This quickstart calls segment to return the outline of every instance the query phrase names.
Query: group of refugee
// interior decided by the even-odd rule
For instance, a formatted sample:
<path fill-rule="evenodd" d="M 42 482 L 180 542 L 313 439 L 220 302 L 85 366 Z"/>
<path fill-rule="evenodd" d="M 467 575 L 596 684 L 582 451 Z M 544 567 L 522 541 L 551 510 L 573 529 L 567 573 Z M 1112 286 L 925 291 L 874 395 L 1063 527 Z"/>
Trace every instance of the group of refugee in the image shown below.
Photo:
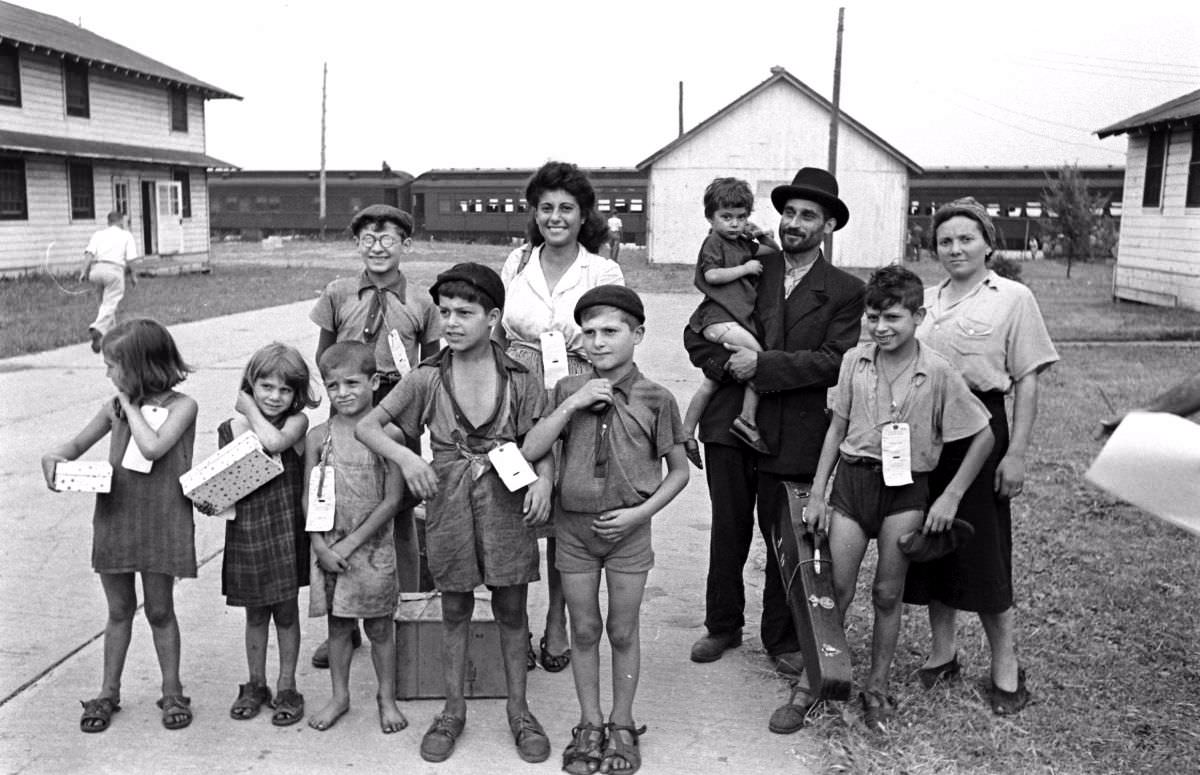
<path fill-rule="evenodd" d="M 329 421 L 311 429 L 304 411 L 319 404 L 304 356 L 275 342 L 255 353 L 245 368 L 230 418 L 217 431 L 221 446 L 250 430 L 285 471 L 238 502 L 227 526 L 221 585 L 228 605 L 245 608 L 247 674 L 229 714 L 244 721 L 268 708 L 274 725 L 293 725 L 306 714 L 295 676 L 300 652 L 299 588 L 309 586 L 309 615 L 328 618 L 328 637 L 313 660 L 330 668 L 333 695 L 307 720 L 312 729 L 329 730 L 350 707 L 349 671 L 362 620 L 377 678 L 380 728 L 390 734 L 408 725 L 397 703 L 394 612 L 400 591 L 421 583 L 413 547 L 422 544 L 433 586 L 442 597 L 444 705 L 421 739 L 420 756 L 434 763 L 449 758 L 464 730 L 466 657 L 476 588 L 487 586 L 500 637 L 510 730 L 520 759 L 538 763 L 550 757 L 551 743 L 526 698 L 526 669 L 572 670 L 581 715 L 561 753 L 564 771 L 633 773 L 642 765 L 634 703 L 640 668 L 639 611 L 654 557 L 650 523 L 688 483 L 688 461 L 705 470 L 712 508 L 703 636 L 691 648 L 693 662 L 712 662 L 743 642 L 744 572 L 756 520 L 767 541 L 784 507 L 783 482 L 812 485 L 804 526 L 829 540 L 838 612 L 846 616 L 868 541 L 878 542 L 871 666 L 859 697 L 866 726 L 886 731 L 897 709 L 887 687 L 904 602 L 928 607 L 933 639 L 919 679 L 928 689 L 962 678 L 956 645 L 956 611 L 978 612 L 991 649 L 989 706 L 997 714 L 1018 713 L 1031 697 L 1015 648 L 1010 499 L 1022 491 L 1041 373 L 1058 359 L 1031 292 L 987 269 L 997 238 L 987 210 L 968 197 L 945 205 L 933 217 L 934 244 L 948 278 L 929 289 L 902 266 L 881 268 L 865 283 L 827 261 L 822 243 L 851 216 L 831 173 L 806 167 L 770 195 L 780 218 L 777 240 L 750 221 L 755 199 L 746 181 L 717 177 L 702 200 L 710 230 L 699 252 L 695 282 L 704 297 L 683 332 L 684 346 L 704 379 L 683 417 L 671 392 L 640 372 L 634 353 L 646 334 L 644 302 L 625 284 L 620 264 L 597 253 L 612 235 L 587 177 L 572 164 L 551 161 L 534 173 L 525 191 L 531 214 L 526 244 L 513 250 L 500 271 L 465 262 L 443 271 L 428 290 L 409 287 L 399 263 L 412 244 L 413 219 L 395 206 L 370 205 L 350 223 L 364 270 L 329 284 L 309 315 L 320 331 L 315 360 L 330 407 Z M 84 706 L 81 731 L 102 732 L 116 713 L 141 574 L 145 607 L 162 673 L 162 724 L 186 728 L 194 717 L 179 676 L 180 634 L 173 606 L 173 579 L 196 576 L 192 508 L 177 479 L 191 467 L 197 402 L 175 389 L 191 371 L 163 325 L 131 318 L 102 331 L 97 343 L 117 392 L 78 435 L 43 456 L 43 472 L 53 490 L 56 463 L 75 459 L 111 433 L 112 492 L 96 496 L 92 561 L 108 602 L 102 687 Z M 800 680 L 806 670 L 777 560 L 767 551 L 760 642 L 779 672 Z M 526 611 L 528 584 L 540 581 L 539 537 L 546 538 L 548 603 L 544 632 L 535 651 Z M 770 719 L 772 732 L 797 731 L 815 699 L 801 690 Z M 612 652 L 612 706 L 601 706 L 599 644 L 606 632 Z M 277 681 L 269 687 L 265 661 L 272 621 L 280 659 Z M 922 539 L 946 545 L 938 559 L 910 562 Z M 145 474 L 121 465 L 131 451 L 153 463 Z"/>

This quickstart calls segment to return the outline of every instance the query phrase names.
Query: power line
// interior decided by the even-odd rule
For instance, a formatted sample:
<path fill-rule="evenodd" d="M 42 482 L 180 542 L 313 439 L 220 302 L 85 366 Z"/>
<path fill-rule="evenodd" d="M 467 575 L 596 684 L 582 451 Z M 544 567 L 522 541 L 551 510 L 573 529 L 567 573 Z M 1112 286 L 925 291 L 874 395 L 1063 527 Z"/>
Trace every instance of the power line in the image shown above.
<path fill-rule="evenodd" d="M 1136 60 L 1087 54 L 1080 54 L 1065 52 L 1051 52 L 1047 55 L 1088 60 L 1099 60 L 1126 64 L 1143 65 L 1179 69 L 1185 69 L 1200 72 L 1200 65 L 1191 65 L 1167 62 L 1143 60 Z"/>
<path fill-rule="evenodd" d="M 950 97 L 951 102 L 968 111 L 989 120 L 1024 133 L 1061 144 L 1068 144 L 1095 150 L 1099 150 L 1125 157 L 1125 152 L 1097 145 L 1064 139 L 1040 133 L 1019 125 L 1010 123 L 995 117 L 982 113 L 977 110 Z"/>
<path fill-rule="evenodd" d="M 1089 133 L 1093 130 L 1089 128 L 1058 122 L 1035 115 L 1026 113 L 1002 106 L 984 99 L 955 87 L 955 91 L 960 95 L 979 101 L 993 108 L 1027 118 L 1056 126 L 1083 132 Z"/>
<path fill-rule="evenodd" d="M 1029 66 L 1046 69 L 1084 74 L 1162 84 L 1175 84 L 1197 86 L 1200 81 L 1200 76 L 1183 80 L 1159 77 L 1145 77 L 1129 74 L 1093 69 L 1079 69 L 1091 66 L 1082 64 L 1078 64 L 1073 67 L 1069 66 L 1065 63 L 1055 63 L 1051 62 L 1041 63 L 1036 60 L 1028 60 Z"/>

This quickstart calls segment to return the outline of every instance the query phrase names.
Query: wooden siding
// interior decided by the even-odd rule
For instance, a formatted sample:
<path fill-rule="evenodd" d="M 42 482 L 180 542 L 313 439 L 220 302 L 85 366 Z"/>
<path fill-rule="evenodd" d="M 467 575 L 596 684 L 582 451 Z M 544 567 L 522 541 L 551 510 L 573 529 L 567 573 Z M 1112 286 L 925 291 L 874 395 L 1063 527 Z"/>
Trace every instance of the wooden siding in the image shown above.
<path fill-rule="evenodd" d="M 0 221 L 0 275 L 42 270 L 47 265 L 54 271 L 71 272 L 80 266 L 85 246 L 94 232 L 105 226 L 107 213 L 113 209 L 113 179 L 129 181 L 130 228 L 141 256 L 144 252 L 141 181 L 171 181 L 171 167 L 99 161 L 93 165 L 95 218 L 71 219 L 65 158 L 38 156 L 26 158 L 26 180 L 29 221 Z M 184 254 L 206 256 L 209 250 L 207 186 L 204 169 L 190 168 L 191 217 L 183 221 Z"/>
<path fill-rule="evenodd" d="M 775 231 L 780 220 L 769 199 L 773 187 L 788 182 L 802 166 L 823 166 L 827 155 L 829 114 L 822 106 L 786 83 L 779 81 L 654 162 L 650 168 L 648 254 L 654 263 L 693 263 L 709 226 L 703 216 L 702 192 L 715 176 L 734 176 L 748 180 L 755 195 L 754 223 Z M 852 213 L 847 227 L 834 235 L 834 262 L 840 265 L 873 267 L 892 263 L 902 256 L 908 203 L 908 168 L 862 133 L 843 124 L 839 137 L 838 178 L 842 197 Z"/>
<path fill-rule="evenodd" d="M 23 48 L 20 53 L 22 104 L 20 108 L 0 107 L 0 129 L 63 137 L 200 152 L 205 150 L 204 100 L 195 92 L 188 92 L 188 133 L 170 131 L 167 88 L 163 85 L 94 68 L 89 69 L 90 118 L 66 116 L 61 60 L 57 57 L 31 53 Z"/>
<path fill-rule="evenodd" d="M 1146 161 L 1149 138 L 1145 136 L 1130 136 L 1128 145 L 1121 230 L 1117 264 L 1114 276 L 1114 294 L 1119 298 L 1166 306 L 1177 305 L 1200 310 L 1200 208 L 1185 206 L 1186 185 L 1191 153 L 1191 132 L 1200 130 L 1184 127 L 1171 132 L 1167 149 L 1165 174 L 1160 207 L 1142 207 Z"/>

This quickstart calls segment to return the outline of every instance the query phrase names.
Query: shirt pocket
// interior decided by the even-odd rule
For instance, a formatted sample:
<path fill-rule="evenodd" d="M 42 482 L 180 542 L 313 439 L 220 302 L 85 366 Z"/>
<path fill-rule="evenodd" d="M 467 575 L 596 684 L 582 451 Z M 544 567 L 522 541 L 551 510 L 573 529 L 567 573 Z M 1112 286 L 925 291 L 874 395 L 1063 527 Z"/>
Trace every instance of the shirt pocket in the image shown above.
<path fill-rule="evenodd" d="M 996 349 L 997 328 L 993 323 L 975 318 L 963 317 L 956 320 L 953 330 L 952 346 L 960 353 L 967 355 L 982 354 Z"/>

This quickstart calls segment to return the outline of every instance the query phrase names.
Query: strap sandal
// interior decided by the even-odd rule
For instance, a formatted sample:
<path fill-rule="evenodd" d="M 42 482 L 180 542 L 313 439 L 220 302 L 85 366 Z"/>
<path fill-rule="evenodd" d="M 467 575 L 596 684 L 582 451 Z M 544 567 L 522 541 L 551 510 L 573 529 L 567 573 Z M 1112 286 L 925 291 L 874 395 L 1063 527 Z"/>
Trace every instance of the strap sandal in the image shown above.
<path fill-rule="evenodd" d="M 994 714 L 1000 716 L 1014 715 L 1022 710 L 1032 700 L 1032 695 L 1026 686 L 1026 676 L 1024 668 L 1018 668 L 1018 688 L 1014 691 L 1006 691 L 998 688 L 992 679 L 989 701 Z"/>
<path fill-rule="evenodd" d="M 949 662 L 927 668 L 921 668 L 917 670 L 917 675 L 920 682 L 925 689 L 931 689 L 939 683 L 948 684 L 959 680 L 961 676 L 961 667 L 956 652 L 954 656 Z"/>
<path fill-rule="evenodd" d="M 284 689 L 277 694 L 271 706 L 274 710 L 271 721 L 273 725 L 281 727 L 295 724 L 303 717 L 305 709 L 305 703 L 303 695 L 294 689 Z"/>
<path fill-rule="evenodd" d="M 168 695 L 159 699 L 155 704 L 162 710 L 162 725 L 169 730 L 181 729 L 190 725 L 193 719 L 193 713 L 190 707 L 190 698 L 180 695 Z"/>
<path fill-rule="evenodd" d="M 876 690 L 866 690 L 860 693 L 860 699 L 864 712 L 863 721 L 869 732 L 882 733 L 886 732 L 889 724 L 895 713 L 896 704 L 895 699 Z"/>
<path fill-rule="evenodd" d="M 527 709 L 524 713 L 509 717 L 508 721 L 520 758 L 527 763 L 539 763 L 547 760 L 550 753 L 550 742 L 541 724 Z"/>
<path fill-rule="evenodd" d="M 803 728 L 807 715 L 816 704 L 816 700 L 806 689 L 794 684 L 788 701 L 773 712 L 769 720 L 768 728 L 770 732 L 777 734 L 791 734 Z"/>
<path fill-rule="evenodd" d="M 772 454 L 771 449 L 767 446 L 755 424 L 748 422 L 739 416 L 734 418 L 729 429 L 730 433 L 759 454 L 768 455 Z"/>
<path fill-rule="evenodd" d="M 109 729 L 112 715 L 121 710 L 119 702 L 109 697 L 99 697 L 86 701 L 81 701 L 83 711 L 80 721 L 80 730 L 85 733 L 98 733 Z"/>
<path fill-rule="evenodd" d="M 694 438 L 689 438 L 684 441 L 684 448 L 687 458 L 698 470 L 704 470 L 703 462 L 698 441 Z"/>
<path fill-rule="evenodd" d="M 647 726 L 623 725 L 610 722 L 606 725 L 607 731 L 607 739 L 604 752 L 602 767 L 606 773 L 619 773 L 623 775 L 631 775 L 639 770 L 641 765 L 641 757 L 638 738 L 646 732 Z M 629 735 L 631 742 L 626 743 L 618 733 L 624 732 Z M 617 764 L 617 760 L 624 760 L 625 765 L 621 766 Z"/>
<path fill-rule="evenodd" d="M 569 648 L 560 655 L 553 655 L 548 651 L 546 637 L 543 635 L 539 641 L 541 666 L 547 671 L 554 673 L 561 672 L 569 666 L 571 658 L 571 649 Z"/>
<path fill-rule="evenodd" d="M 262 706 L 271 704 L 272 698 L 271 690 L 264 684 L 250 682 L 239 685 L 239 695 L 230 708 L 230 717 L 236 720 L 250 720 L 258 715 Z"/>
<path fill-rule="evenodd" d="M 604 758 L 605 730 L 604 726 L 584 722 L 573 728 L 571 741 L 564 750 L 562 756 L 562 770 L 573 775 L 591 775 L 599 770 Z"/>

